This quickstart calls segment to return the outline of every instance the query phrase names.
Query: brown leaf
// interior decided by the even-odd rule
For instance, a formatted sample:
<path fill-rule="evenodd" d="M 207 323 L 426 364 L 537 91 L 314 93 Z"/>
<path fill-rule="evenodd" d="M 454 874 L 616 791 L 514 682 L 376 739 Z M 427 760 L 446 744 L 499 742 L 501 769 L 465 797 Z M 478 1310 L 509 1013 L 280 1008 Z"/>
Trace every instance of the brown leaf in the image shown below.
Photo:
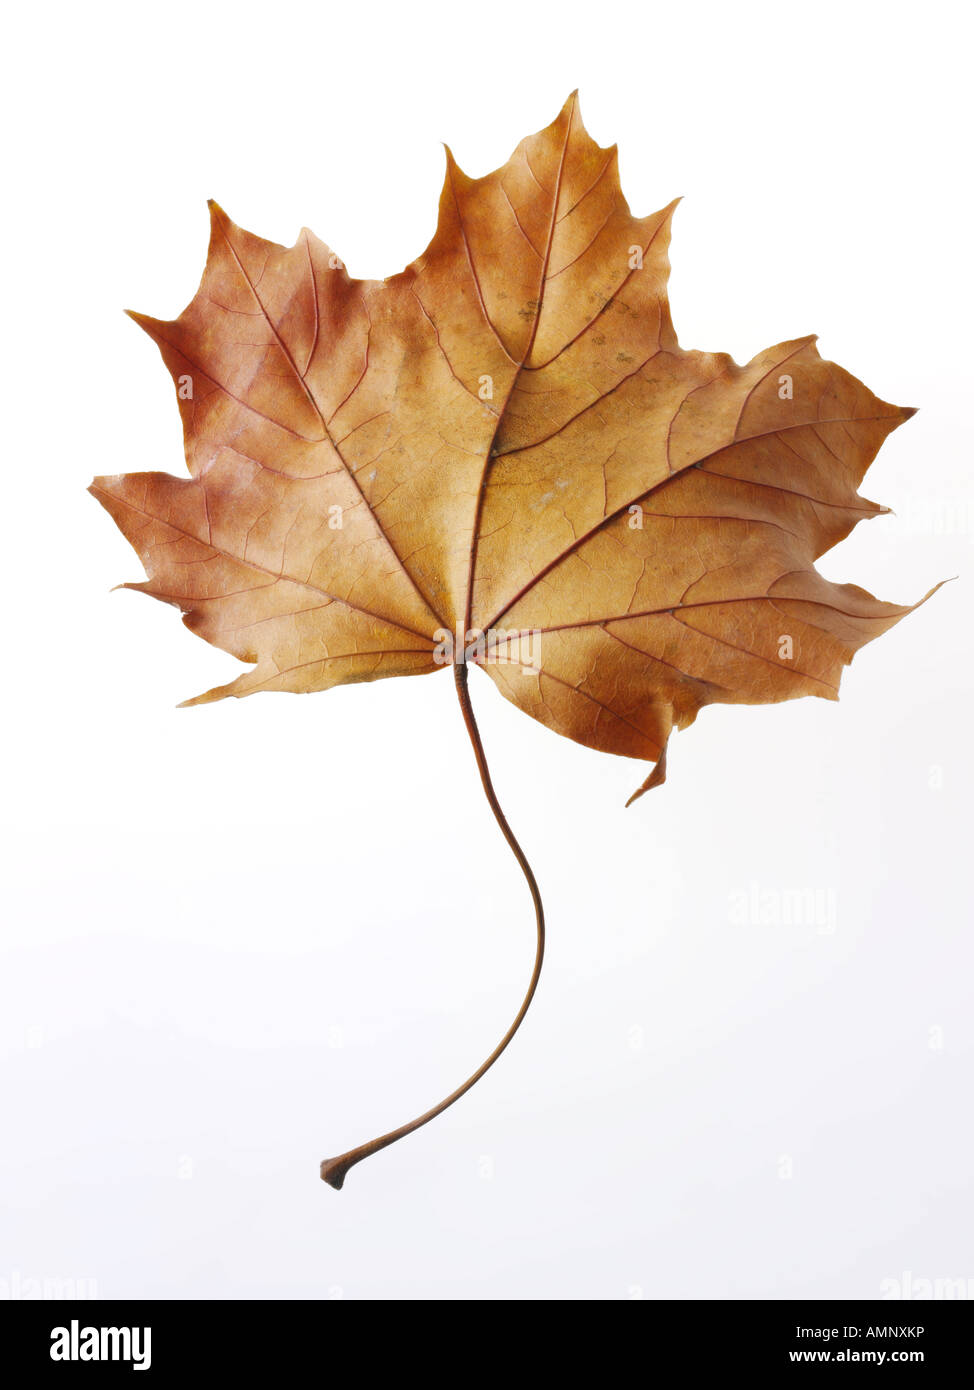
<path fill-rule="evenodd" d="M 781 343 L 741 368 L 729 356 L 680 349 L 670 319 L 666 293 L 671 206 L 644 219 L 632 218 L 619 186 L 615 148 L 603 151 L 585 133 L 574 94 L 551 127 L 523 141 L 504 168 L 473 181 L 449 155 L 436 235 L 427 250 L 402 273 L 382 282 L 352 280 L 337 257 L 307 229 L 289 250 L 237 228 L 214 203 L 208 263 L 196 298 L 172 323 L 132 315 L 157 343 L 178 386 L 190 480 L 152 473 L 97 479 L 91 488 L 143 558 L 149 581 L 131 586 L 181 607 L 190 629 L 255 668 L 188 704 L 263 690 L 314 691 L 345 682 L 432 671 L 452 653 L 442 631 L 488 634 L 470 653 L 515 704 L 553 729 L 593 748 L 657 762 L 673 727 L 686 727 L 709 702 L 758 703 L 813 694 L 835 699 L 841 670 L 859 647 L 912 611 L 820 577 L 813 560 L 882 508 L 858 496 L 856 488 L 886 435 L 914 412 L 882 402 L 846 371 L 820 357 L 811 337 Z"/>
<path fill-rule="evenodd" d="M 602 150 L 585 133 L 574 94 L 551 126 L 524 141 L 501 170 L 470 180 L 449 155 L 435 238 L 408 269 L 383 282 L 352 280 L 337 257 L 306 229 L 289 250 L 242 231 L 214 204 L 207 266 L 196 298 L 172 323 L 133 315 L 156 342 L 177 385 L 190 478 L 151 473 L 96 479 L 92 489 L 141 556 L 149 579 L 132 586 L 180 607 L 189 628 L 254 668 L 188 704 L 268 690 L 302 692 L 451 665 L 489 802 L 532 887 L 539 944 L 530 990 L 510 1032 L 473 1079 L 419 1120 L 322 1166 L 322 1176 L 339 1187 L 349 1166 L 430 1119 L 466 1091 L 509 1043 L 536 988 L 543 947 L 543 915 L 536 883 L 495 799 L 467 694 L 467 665 L 482 665 L 508 699 L 552 729 L 590 747 L 656 764 L 633 798 L 663 780 L 668 737 L 710 703 L 762 703 L 811 694 L 835 699 L 842 669 L 860 647 L 912 611 L 820 577 L 813 561 L 881 508 L 856 490 L 885 436 L 914 412 L 882 402 L 846 371 L 819 356 L 812 336 L 783 342 L 740 367 L 729 356 L 680 349 L 665 294 L 672 206 L 634 219 L 620 190 L 615 149 Z"/>

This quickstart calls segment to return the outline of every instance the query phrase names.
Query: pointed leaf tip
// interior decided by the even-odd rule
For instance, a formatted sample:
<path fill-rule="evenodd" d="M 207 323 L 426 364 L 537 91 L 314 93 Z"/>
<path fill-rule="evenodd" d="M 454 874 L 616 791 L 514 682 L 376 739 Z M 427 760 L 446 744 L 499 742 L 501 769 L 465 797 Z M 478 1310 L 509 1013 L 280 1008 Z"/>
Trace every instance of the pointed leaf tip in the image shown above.
<path fill-rule="evenodd" d="M 575 88 L 568 96 L 559 112 L 558 119 L 567 114 L 572 115 L 576 115 L 581 123 L 581 115 L 578 88 Z"/>

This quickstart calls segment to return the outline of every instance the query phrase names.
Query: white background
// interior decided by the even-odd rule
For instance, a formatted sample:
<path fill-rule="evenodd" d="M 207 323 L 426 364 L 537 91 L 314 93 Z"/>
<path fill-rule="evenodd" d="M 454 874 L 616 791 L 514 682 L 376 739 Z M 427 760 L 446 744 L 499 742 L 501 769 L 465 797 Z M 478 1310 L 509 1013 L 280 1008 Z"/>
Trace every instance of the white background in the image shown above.
<path fill-rule="evenodd" d="M 20 6 L 7 17 L 3 452 L 5 908 L 0 966 L 0 1294 L 37 1280 L 93 1280 L 101 1297 L 576 1299 L 878 1297 L 884 1279 L 973 1278 L 971 1068 L 971 391 L 969 34 L 956 4 L 358 4 L 341 6 L 276 3 Z M 176 710 L 175 704 L 243 669 L 184 630 L 174 609 L 110 586 L 142 575 L 137 559 L 85 488 L 93 473 L 183 469 L 175 393 L 153 346 L 121 309 L 174 317 L 195 291 L 205 256 L 208 195 L 246 227 L 289 245 L 307 223 L 362 277 L 394 273 L 431 237 L 446 139 L 469 174 L 484 174 L 551 118 L 576 85 L 592 136 L 620 146 L 623 188 L 640 216 L 683 194 L 672 249 L 672 313 L 683 345 L 748 357 L 779 340 L 818 331 L 820 349 L 889 400 L 922 408 L 884 447 L 862 490 L 898 513 L 865 525 L 820 563 L 826 576 L 907 603 L 945 576 L 961 577 L 855 660 L 839 702 L 710 709 L 671 747 L 669 783 L 624 812 L 641 767 L 573 745 L 516 712 L 478 672 L 470 680 L 499 793 L 539 875 L 550 919 L 550 953 L 538 998 L 517 1041 L 484 1082 L 436 1123 L 353 1171 L 340 1194 L 320 1183 L 317 1162 L 424 1110 L 479 1064 L 514 1015 L 530 970 L 534 931 L 526 891 L 484 805 L 448 675 Z M 795 888 L 828 905 L 821 922 L 736 921 L 740 893 L 768 902 Z"/>

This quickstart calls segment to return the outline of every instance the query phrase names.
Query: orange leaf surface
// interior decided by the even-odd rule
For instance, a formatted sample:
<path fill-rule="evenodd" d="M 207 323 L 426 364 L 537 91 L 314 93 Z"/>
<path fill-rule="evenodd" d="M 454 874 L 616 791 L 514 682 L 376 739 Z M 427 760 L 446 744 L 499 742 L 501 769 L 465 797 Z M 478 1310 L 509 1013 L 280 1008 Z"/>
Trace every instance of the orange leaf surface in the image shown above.
<path fill-rule="evenodd" d="M 91 488 L 138 551 L 150 577 L 134 587 L 180 607 L 191 630 L 255 667 L 188 704 L 268 690 L 307 692 L 350 681 L 434 671 L 450 660 L 443 633 L 487 634 L 468 654 L 516 705 L 562 734 L 605 751 L 658 762 L 673 726 L 685 727 L 708 702 L 757 703 L 813 694 L 836 699 L 841 670 L 858 648 L 912 611 L 820 577 L 813 560 L 882 508 L 857 496 L 857 487 L 886 435 L 914 412 L 882 402 L 849 373 L 820 357 L 811 337 L 781 343 L 740 367 L 728 355 L 681 350 L 670 320 L 666 290 L 672 205 L 646 218 L 634 219 L 620 190 L 615 149 L 603 150 L 587 137 L 574 94 L 552 126 L 522 142 L 506 166 L 482 179 L 468 179 L 449 155 L 435 238 L 407 270 L 382 282 L 353 280 L 331 250 L 306 229 L 289 250 L 240 230 L 215 204 L 206 273 L 193 303 L 172 323 L 132 315 L 157 343 L 179 389 L 189 480 L 153 472 L 97 479 Z"/>

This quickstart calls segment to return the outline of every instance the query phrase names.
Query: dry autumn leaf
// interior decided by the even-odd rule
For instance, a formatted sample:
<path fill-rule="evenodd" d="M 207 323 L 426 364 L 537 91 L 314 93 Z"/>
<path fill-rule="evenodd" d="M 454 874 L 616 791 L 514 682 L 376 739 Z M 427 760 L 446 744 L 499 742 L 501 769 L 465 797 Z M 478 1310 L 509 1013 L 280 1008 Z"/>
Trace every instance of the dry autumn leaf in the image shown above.
<path fill-rule="evenodd" d="M 141 556 L 149 579 L 131 586 L 180 607 L 190 629 L 253 667 L 188 704 L 270 690 L 300 692 L 451 666 L 487 796 L 531 887 L 539 926 L 535 970 L 518 1018 L 490 1058 L 454 1095 L 411 1123 L 322 1165 L 322 1177 L 339 1188 L 349 1167 L 429 1120 L 471 1087 L 509 1043 L 535 991 L 543 950 L 543 914 L 535 880 L 494 796 L 466 687 L 469 664 L 484 668 L 509 700 L 551 728 L 587 746 L 655 764 L 631 799 L 663 780 L 668 738 L 711 702 L 760 703 L 813 694 L 836 699 L 841 670 L 859 648 L 912 611 L 820 577 L 813 561 L 880 508 L 856 490 L 885 436 L 914 412 L 882 402 L 849 373 L 820 357 L 812 337 L 781 343 L 740 367 L 729 356 L 680 349 L 670 319 L 666 289 L 672 205 L 646 218 L 632 218 L 619 185 L 615 148 L 603 150 L 584 131 L 574 94 L 551 126 L 522 142 L 503 169 L 470 180 L 449 155 L 435 238 L 407 270 L 382 282 L 350 279 L 341 261 L 306 229 L 289 250 L 242 231 L 214 204 L 208 260 L 198 295 L 172 323 L 132 315 L 157 343 L 176 384 L 190 478 L 152 472 L 97 479 L 91 489 Z"/>

